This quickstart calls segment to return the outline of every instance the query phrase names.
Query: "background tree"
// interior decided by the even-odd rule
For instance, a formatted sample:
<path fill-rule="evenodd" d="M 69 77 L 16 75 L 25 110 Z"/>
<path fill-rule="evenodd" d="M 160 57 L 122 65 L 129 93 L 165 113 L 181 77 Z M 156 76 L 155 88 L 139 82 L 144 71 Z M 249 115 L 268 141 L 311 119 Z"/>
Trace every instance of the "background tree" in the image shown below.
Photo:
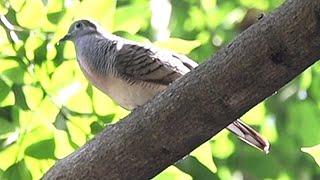
<path fill-rule="evenodd" d="M 186 54 L 199 62 L 203 61 L 247 26 L 245 21 L 252 11 L 269 11 L 280 5 L 281 1 L 273 0 L 230 0 L 226 1 L 204 0 L 182 0 L 162 1 L 160 9 L 157 0 L 149 1 L 145 0 L 111 1 L 98 0 L 68 1 L 39 0 L 21 1 L 0 1 L 1 22 L 0 34 L 0 177 L 7 179 L 38 179 L 53 165 L 56 160 L 64 157 L 78 148 L 100 131 L 104 126 L 117 121 L 129 113 L 115 105 L 109 98 L 87 83 L 76 63 L 72 43 L 61 46 L 55 44 L 66 31 L 73 19 L 88 18 L 96 20 L 105 28 L 118 35 L 135 40 L 148 42 L 150 40 L 160 47 L 164 47 Z M 298 178 L 313 179 L 319 177 L 319 170 L 311 157 L 300 151 L 301 147 L 319 144 L 319 98 L 319 65 L 315 65 L 272 97 L 257 106 L 246 114 L 243 119 L 261 131 L 272 143 L 272 152 L 266 156 L 237 140 L 224 131 L 197 149 L 187 158 L 170 167 L 160 174 L 154 179 L 201 179 L 212 178 L 229 179 L 233 177 L 243 177 L 252 179 L 273 178 L 285 179 Z M 312 149 L 303 149 L 309 152 L 320 152 Z M 168 28 L 167 26 L 169 16 L 171 18 Z"/>

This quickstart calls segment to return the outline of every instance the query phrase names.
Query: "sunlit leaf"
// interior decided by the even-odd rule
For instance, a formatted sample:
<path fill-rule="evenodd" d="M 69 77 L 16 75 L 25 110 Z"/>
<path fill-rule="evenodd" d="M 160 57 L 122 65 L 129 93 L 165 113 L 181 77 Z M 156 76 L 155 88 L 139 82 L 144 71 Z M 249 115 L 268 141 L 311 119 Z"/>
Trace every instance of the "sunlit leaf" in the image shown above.
<path fill-rule="evenodd" d="M 170 38 L 166 40 L 158 41 L 154 42 L 155 45 L 161 48 L 169 49 L 178 53 L 185 54 L 187 54 L 191 52 L 192 50 L 201 45 L 200 41 L 196 40 L 191 41 L 187 40 L 180 39 L 176 38 Z"/>
<path fill-rule="evenodd" d="M 96 118 L 85 117 L 81 118 L 79 117 L 70 117 L 68 122 L 72 123 L 75 126 L 85 134 L 90 134 L 91 130 L 90 126 L 92 122 L 96 120 Z"/>
<path fill-rule="evenodd" d="M 196 7 L 192 7 L 189 11 L 190 19 L 187 19 L 184 24 L 184 28 L 188 31 L 191 31 L 197 29 L 204 29 L 205 24 L 205 20 L 206 20 L 204 12 L 200 9 Z"/>
<path fill-rule="evenodd" d="M 167 179 L 174 180 L 191 180 L 192 178 L 191 176 L 183 172 L 177 168 L 173 166 L 169 166 L 169 167 L 152 179 L 155 180 L 169 180 Z"/>
<path fill-rule="evenodd" d="M 218 176 L 222 179 L 232 179 L 232 176 L 231 171 L 228 167 L 224 166 L 219 166 L 219 168 L 217 172 Z"/>
<path fill-rule="evenodd" d="M 48 44 L 47 47 L 47 52 L 46 56 L 47 60 L 53 60 L 56 56 L 57 55 L 57 51 L 54 45 L 52 44 Z"/>
<path fill-rule="evenodd" d="M 263 102 L 261 103 L 260 103 L 250 110 L 244 115 L 242 117 L 243 120 L 249 124 L 254 125 L 261 125 L 265 120 L 265 107 Z"/>
<path fill-rule="evenodd" d="M 77 8 L 75 14 L 76 19 L 84 19 L 82 18 L 88 19 L 88 18 L 92 20 L 98 21 L 102 26 L 110 30 L 113 22 L 113 18 L 116 4 L 116 0 L 107 0 L 109 1 L 101 0 L 83 0 L 79 6 Z"/>
<path fill-rule="evenodd" d="M 134 34 L 140 30 L 147 22 L 150 16 L 150 10 L 148 6 L 143 4 L 139 4 L 137 5 L 130 5 L 118 8 L 117 9 L 115 13 L 113 31 L 126 31 L 132 34 Z"/>
<path fill-rule="evenodd" d="M 10 45 L 10 42 L 8 38 L 7 37 L 6 31 L 5 31 L 4 27 L 0 26 L 0 34 L 2 38 L 0 40 L 0 47 L 2 47 L 2 48 L 6 45 Z M 1 4 L 0 6 L 1 8 Z"/>
<path fill-rule="evenodd" d="M 3 5 L 5 4 L 0 3 L 0 15 L 5 15 L 8 11 L 8 9 Z M 0 177 L 1 179 L 1 174 Z"/>
<path fill-rule="evenodd" d="M 311 155 L 314 159 L 320 168 L 320 144 L 318 145 L 316 145 L 312 147 L 307 147 L 301 148 L 302 151 Z"/>
<path fill-rule="evenodd" d="M 75 49 L 73 44 L 70 42 L 66 42 L 64 47 L 63 56 L 65 59 L 71 59 L 76 57 Z"/>
<path fill-rule="evenodd" d="M 191 154 L 191 155 L 196 157 L 198 160 L 200 162 L 213 172 L 215 173 L 217 172 L 217 168 L 212 158 L 211 147 L 209 142 L 205 142 L 207 143 L 204 143 L 200 146 L 195 149 Z"/>
<path fill-rule="evenodd" d="M 265 1 L 259 0 L 240 0 L 240 3 L 244 6 L 246 6 L 251 8 L 255 7 L 254 8 L 265 10 L 268 9 L 268 4 L 270 3 L 265 3 Z"/>
<path fill-rule="evenodd" d="M 46 14 L 45 8 L 41 0 L 33 0 L 31 1 L 26 1 L 26 2 L 22 8 L 21 11 L 16 14 L 18 23 L 22 26 L 31 29 L 33 29 L 41 26 L 41 23 L 45 22 Z"/>
<path fill-rule="evenodd" d="M 9 0 L 10 4 L 10 5 L 14 10 L 18 12 L 19 10 L 20 12 L 20 10 L 24 4 L 25 2 L 25 0 Z"/>
<path fill-rule="evenodd" d="M 96 88 L 93 88 L 93 93 L 92 97 L 94 110 L 97 114 L 102 115 L 102 116 L 105 115 L 109 114 L 114 113 L 114 112 L 117 107 L 115 103 L 105 94 Z"/>
<path fill-rule="evenodd" d="M 46 0 L 47 2 L 47 7 L 48 13 L 53 13 L 61 11 L 63 7 L 63 2 L 64 4 L 63 0 Z"/>
<path fill-rule="evenodd" d="M 68 136 L 67 132 L 60 130 L 56 130 L 54 131 L 55 147 L 55 157 L 59 159 L 63 158 L 71 153 L 75 150 L 70 144 L 70 140 Z"/>
<path fill-rule="evenodd" d="M 224 131 L 221 132 L 215 136 L 213 141 L 211 141 L 211 148 L 213 157 L 216 157 L 222 159 L 228 158 L 234 151 L 235 148 L 234 145 L 231 140 L 227 137 L 227 133 Z"/>
<path fill-rule="evenodd" d="M 27 58 L 31 60 L 34 59 L 34 50 L 41 46 L 44 40 L 44 38 L 42 37 L 38 37 L 40 36 L 34 33 L 31 33 L 31 34 L 26 41 L 24 46 L 26 53 Z"/>
<path fill-rule="evenodd" d="M 82 129 L 81 125 L 80 127 L 76 122 L 70 122 L 68 121 L 67 123 L 68 131 L 71 137 L 72 142 L 76 143 L 78 146 L 82 146 L 87 140 L 87 134 L 86 130 Z M 91 125 L 88 125 L 89 131 L 91 131 L 90 126 Z"/>
<path fill-rule="evenodd" d="M 32 86 L 23 86 L 23 90 L 26 100 L 26 102 L 28 106 L 30 109 L 34 109 L 38 107 L 40 104 L 43 98 L 43 90 L 42 92 L 41 88 Z"/>
<path fill-rule="evenodd" d="M 17 119 L 19 123 L 20 128 L 23 129 L 27 129 L 31 127 L 32 127 L 32 112 L 31 112 L 27 110 L 23 110 L 19 108 L 15 109 L 16 112 L 14 112 L 15 118 L 17 118 Z"/>
<path fill-rule="evenodd" d="M 304 90 L 308 89 L 312 82 L 312 73 L 311 68 L 308 68 L 302 75 L 300 81 L 300 87 Z"/>
<path fill-rule="evenodd" d="M 45 122 L 46 121 L 48 123 L 53 123 L 55 120 L 56 116 L 59 112 L 57 105 L 55 105 L 51 99 L 48 96 L 43 99 L 38 107 L 34 112 L 34 118 L 40 119 Z"/>
<path fill-rule="evenodd" d="M 46 68 L 45 64 L 44 63 L 41 67 L 37 65 L 36 64 L 34 68 L 35 76 L 37 79 L 37 81 L 39 81 L 41 85 L 45 90 L 49 90 L 51 88 L 52 84 L 49 82 L 51 81 Z"/>
<path fill-rule="evenodd" d="M 72 94 L 68 100 L 67 99 L 66 105 L 70 110 L 75 111 L 81 113 L 92 113 L 92 102 L 90 98 L 84 89 L 80 89 L 82 90 L 77 91 L 73 94 Z"/>
<path fill-rule="evenodd" d="M 0 169 L 5 170 L 7 170 L 10 166 L 14 164 L 18 155 L 19 147 L 17 144 L 13 144 L 3 149 L 5 150 L 0 151 Z"/>
<path fill-rule="evenodd" d="M 41 178 L 46 171 L 50 169 L 49 168 L 53 166 L 55 162 L 55 160 L 51 159 L 37 159 L 29 156 L 25 156 L 24 159 L 26 165 L 28 169 L 29 169 L 33 179 L 41 179 Z"/>
<path fill-rule="evenodd" d="M 278 138 L 278 132 L 277 132 L 275 119 L 271 118 L 267 118 L 267 121 L 264 122 L 261 127 L 261 135 L 267 139 L 270 143 L 276 142 Z"/>

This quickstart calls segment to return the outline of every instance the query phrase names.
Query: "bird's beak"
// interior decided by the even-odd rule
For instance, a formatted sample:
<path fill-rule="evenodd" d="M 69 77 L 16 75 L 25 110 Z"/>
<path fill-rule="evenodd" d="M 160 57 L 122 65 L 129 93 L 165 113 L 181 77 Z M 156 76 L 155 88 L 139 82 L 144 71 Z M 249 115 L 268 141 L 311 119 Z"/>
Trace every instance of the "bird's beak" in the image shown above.
<path fill-rule="evenodd" d="M 67 40 L 70 40 L 71 36 L 71 34 L 69 33 L 67 34 L 62 38 L 59 40 L 59 44 Z"/>

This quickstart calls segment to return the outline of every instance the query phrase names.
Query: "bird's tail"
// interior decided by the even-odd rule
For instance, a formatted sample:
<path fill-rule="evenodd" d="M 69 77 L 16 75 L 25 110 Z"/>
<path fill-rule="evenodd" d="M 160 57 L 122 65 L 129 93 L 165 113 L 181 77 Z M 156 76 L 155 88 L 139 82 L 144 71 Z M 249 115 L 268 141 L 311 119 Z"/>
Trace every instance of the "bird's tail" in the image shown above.
<path fill-rule="evenodd" d="M 260 134 L 250 127 L 244 123 L 239 119 L 236 120 L 227 127 L 227 129 L 236 135 L 242 140 L 252 146 L 266 153 L 270 152 L 269 151 L 269 146 L 270 148 L 269 142 L 262 137 L 261 136 Z"/>

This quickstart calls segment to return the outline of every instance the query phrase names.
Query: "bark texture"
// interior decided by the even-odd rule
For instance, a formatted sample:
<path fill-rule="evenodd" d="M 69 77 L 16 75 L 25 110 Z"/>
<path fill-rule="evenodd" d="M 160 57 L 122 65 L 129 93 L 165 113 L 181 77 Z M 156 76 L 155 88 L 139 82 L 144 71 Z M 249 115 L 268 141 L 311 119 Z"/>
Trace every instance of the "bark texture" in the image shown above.
<path fill-rule="evenodd" d="M 57 162 L 55 166 L 50 169 L 43 179 L 146 179 L 154 176 L 189 153 L 198 146 L 213 136 L 258 103 L 262 101 L 287 83 L 320 58 L 320 0 L 289 0 L 272 13 L 264 17 L 237 37 L 234 41 L 217 53 L 208 61 L 204 63 L 173 84 L 164 92 L 155 97 L 152 101 L 134 111 L 127 117 L 114 125 L 110 126 L 81 148 L 67 157 Z"/>

